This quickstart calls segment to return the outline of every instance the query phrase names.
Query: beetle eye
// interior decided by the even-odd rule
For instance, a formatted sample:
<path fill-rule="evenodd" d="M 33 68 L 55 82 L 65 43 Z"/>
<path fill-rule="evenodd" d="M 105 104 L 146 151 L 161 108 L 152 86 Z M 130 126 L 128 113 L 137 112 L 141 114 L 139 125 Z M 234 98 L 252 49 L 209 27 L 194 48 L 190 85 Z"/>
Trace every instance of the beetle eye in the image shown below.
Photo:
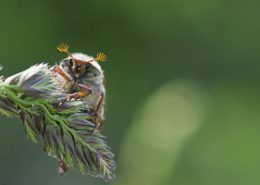
<path fill-rule="evenodd" d="M 74 60 L 73 59 L 69 59 L 69 62 L 70 66 L 73 66 Z"/>
<path fill-rule="evenodd" d="M 92 65 L 88 63 L 87 63 L 85 66 L 85 68 L 88 68 Z"/>

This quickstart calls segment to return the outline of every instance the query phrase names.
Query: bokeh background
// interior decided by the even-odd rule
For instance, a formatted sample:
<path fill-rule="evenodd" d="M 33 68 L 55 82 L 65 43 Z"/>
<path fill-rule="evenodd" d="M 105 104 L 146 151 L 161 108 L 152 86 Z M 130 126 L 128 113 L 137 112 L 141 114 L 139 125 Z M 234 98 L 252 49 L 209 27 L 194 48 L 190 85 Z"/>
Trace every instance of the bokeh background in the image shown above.
<path fill-rule="evenodd" d="M 80 51 L 94 56 L 98 50 L 108 54 L 109 61 L 102 64 L 106 74 L 108 94 L 106 115 L 107 119 L 104 132 L 116 155 L 117 167 L 117 177 L 112 185 L 194 185 L 260 185 L 260 95 L 260 51 L 260 11 L 259 13 L 260 1 L 254 0 L 243 1 L 221 0 L 127 0 L 123 1 L 113 0 L 76 0 L 72 1 L 62 0 L 12 0 L 0 0 L 0 49 L 1 63 L 4 67 L 0 74 L 7 76 L 19 72 L 36 63 L 43 62 L 54 64 L 64 56 L 55 49 L 60 42 L 68 42 L 71 46 L 71 51 Z M 0 117 L 0 185 L 81 185 L 86 184 L 97 185 L 106 184 L 100 179 L 81 175 L 77 169 L 71 169 L 66 176 L 60 177 L 57 173 L 57 161 L 46 156 L 40 145 L 34 144 L 26 138 L 23 128 L 19 120 Z"/>

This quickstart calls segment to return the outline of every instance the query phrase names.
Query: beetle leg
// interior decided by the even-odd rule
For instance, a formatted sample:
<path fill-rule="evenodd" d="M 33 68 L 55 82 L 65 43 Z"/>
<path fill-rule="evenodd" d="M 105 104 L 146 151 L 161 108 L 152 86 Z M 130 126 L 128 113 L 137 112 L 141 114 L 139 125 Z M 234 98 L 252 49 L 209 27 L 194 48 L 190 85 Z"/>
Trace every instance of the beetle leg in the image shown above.
<path fill-rule="evenodd" d="M 91 87 L 90 87 L 86 84 L 79 84 L 78 84 L 80 88 L 81 86 L 82 91 L 76 92 L 72 94 L 69 95 L 68 98 L 69 99 L 75 98 L 76 99 L 85 97 L 92 93 L 92 91 Z"/>
<path fill-rule="evenodd" d="M 100 111 L 102 106 L 104 102 L 105 96 L 104 98 L 104 93 L 101 93 L 101 95 L 94 92 L 97 96 L 100 96 L 97 107 L 93 110 L 94 114 L 94 118 L 96 125 L 96 129 L 95 127 L 94 132 L 98 132 L 103 124 L 104 121 L 100 115 Z M 79 87 L 84 91 L 80 92 L 77 92 L 70 95 L 70 99 L 73 98 L 79 98 L 88 96 L 88 95 L 93 93 L 93 92 L 92 88 L 88 85 L 87 84 L 83 84 L 79 83 Z"/>
<path fill-rule="evenodd" d="M 57 73 L 63 77 L 66 81 L 71 81 L 70 77 L 61 69 L 61 67 L 56 65 L 56 67 L 55 65 L 52 69 L 52 71 L 54 74 L 55 76 L 55 72 L 57 75 Z M 58 105 L 58 106 L 62 106 L 63 102 L 64 104 L 65 99 L 61 99 L 61 100 Z"/>
<path fill-rule="evenodd" d="M 86 91 L 90 93 L 88 94 L 92 93 L 92 89 L 89 85 L 85 84 L 78 83 L 80 84 L 78 84 L 79 86 L 80 87 Z"/>
<path fill-rule="evenodd" d="M 53 72 L 55 72 L 59 74 L 65 79 L 68 81 L 72 81 L 71 80 L 67 74 L 58 66 L 56 66 L 53 68 Z"/>
<path fill-rule="evenodd" d="M 83 92 L 79 91 L 81 92 L 76 92 L 72 94 L 68 95 L 68 97 L 67 97 L 69 100 L 74 98 L 77 99 L 88 96 L 90 93 L 88 92 Z"/>
<path fill-rule="evenodd" d="M 98 113 L 100 109 L 102 104 L 103 104 L 104 100 L 104 95 L 105 94 L 101 93 L 99 101 L 97 107 L 96 106 L 95 112 Z M 79 86 L 85 90 L 90 94 L 93 93 L 93 92 L 90 86 L 86 84 L 78 84 Z M 95 94 L 97 94 L 96 92 Z"/>
<path fill-rule="evenodd" d="M 104 97 L 103 92 L 100 97 L 100 99 L 95 111 L 98 113 L 100 109 L 102 104 L 103 104 L 104 101 Z"/>
<path fill-rule="evenodd" d="M 104 96 L 103 92 L 100 96 L 100 99 L 96 108 L 95 112 L 96 116 L 95 120 L 96 126 L 93 132 L 98 132 L 102 126 L 104 121 L 101 117 L 99 112 L 100 112 L 101 107 L 104 102 Z"/>
<path fill-rule="evenodd" d="M 95 127 L 93 131 L 94 133 L 98 133 L 100 131 L 103 124 L 103 121 L 105 120 L 99 120 L 97 117 L 97 120 L 95 124 Z"/>

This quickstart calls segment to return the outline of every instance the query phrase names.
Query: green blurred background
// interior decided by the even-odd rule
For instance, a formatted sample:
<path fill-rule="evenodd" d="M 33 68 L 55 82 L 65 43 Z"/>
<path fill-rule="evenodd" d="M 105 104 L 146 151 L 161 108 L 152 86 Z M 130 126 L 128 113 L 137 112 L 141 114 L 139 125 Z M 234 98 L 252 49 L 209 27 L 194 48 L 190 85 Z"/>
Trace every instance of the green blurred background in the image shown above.
<path fill-rule="evenodd" d="M 252 0 L 245 1 L 239 0 L 163 0 L 159 1 L 151 0 L 102 1 L 77 0 L 73 1 L 49 0 L 42 1 L 32 0 L 0 0 L 0 43 L 1 63 L 4 67 L 1 73 L 6 76 L 19 72 L 36 63 L 45 62 L 53 64 L 65 56 L 55 49 L 60 42 L 68 42 L 71 46 L 71 51 L 80 51 L 94 56 L 98 50 L 108 54 L 108 62 L 102 64 L 107 78 L 107 120 L 104 132 L 116 155 L 117 167 L 117 177 L 112 185 L 121 185 L 256 185 L 260 184 L 260 113 L 260 87 L 259 83 L 260 77 L 260 30 L 259 13 L 260 1 Z M 80 174 L 77 169 L 71 169 L 66 176 L 61 177 L 57 174 L 56 161 L 46 156 L 40 145 L 36 145 L 26 138 L 20 120 L 0 117 L 0 185 L 7 185 L 62 185 L 105 184 L 102 180 Z"/>

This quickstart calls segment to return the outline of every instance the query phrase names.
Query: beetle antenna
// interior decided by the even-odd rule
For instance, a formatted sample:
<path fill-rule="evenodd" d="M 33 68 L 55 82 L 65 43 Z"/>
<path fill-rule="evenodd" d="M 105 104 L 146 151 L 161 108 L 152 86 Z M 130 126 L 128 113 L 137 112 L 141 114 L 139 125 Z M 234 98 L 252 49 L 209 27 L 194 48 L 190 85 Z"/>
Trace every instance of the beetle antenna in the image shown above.
<path fill-rule="evenodd" d="M 69 45 L 65 43 L 60 43 L 62 44 L 58 45 L 57 50 L 61 51 L 59 52 L 65 53 L 69 55 L 70 55 L 69 50 L 68 52 L 69 48 Z"/>
<path fill-rule="evenodd" d="M 103 52 L 99 52 L 99 54 L 98 52 L 96 58 L 94 58 L 88 61 L 74 60 L 78 63 L 82 64 L 92 62 L 96 60 L 96 61 L 103 62 L 107 60 L 107 59 L 106 55 Z M 62 43 L 58 45 L 57 50 L 63 53 L 65 53 L 69 56 L 73 58 L 71 54 L 70 54 L 68 50 L 69 50 L 69 45 L 65 43 Z"/>
<path fill-rule="evenodd" d="M 97 53 L 97 55 L 95 59 L 93 59 L 101 62 L 103 62 L 107 60 L 107 59 L 106 55 L 102 52 L 98 52 L 100 53 Z"/>
<path fill-rule="evenodd" d="M 94 58 L 90 60 L 86 61 L 86 63 L 92 62 L 95 61 L 103 62 L 106 61 L 107 57 L 106 56 L 103 52 L 99 52 L 99 54 L 98 52 L 96 58 Z"/>

